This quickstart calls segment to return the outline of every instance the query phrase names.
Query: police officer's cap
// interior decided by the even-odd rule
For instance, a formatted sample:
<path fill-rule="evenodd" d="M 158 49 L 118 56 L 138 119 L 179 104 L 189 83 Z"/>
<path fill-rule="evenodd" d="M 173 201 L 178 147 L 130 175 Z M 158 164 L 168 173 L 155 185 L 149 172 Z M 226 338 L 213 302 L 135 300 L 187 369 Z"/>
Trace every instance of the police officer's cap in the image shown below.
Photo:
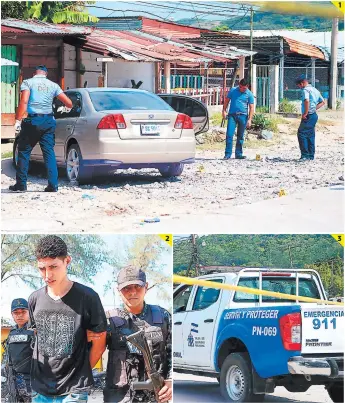
<path fill-rule="evenodd" d="M 307 78 L 305 74 L 301 74 L 301 75 L 297 77 L 296 82 L 296 84 L 299 84 L 306 80 L 307 80 Z"/>
<path fill-rule="evenodd" d="M 142 287 L 144 287 L 146 283 L 146 277 L 145 272 L 138 268 L 132 266 L 128 266 L 122 269 L 121 269 L 119 273 L 117 278 L 118 288 L 120 290 L 129 285 L 139 285 Z"/>
<path fill-rule="evenodd" d="M 11 312 L 12 312 L 18 309 L 28 309 L 28 304 L 27 300 L 26 300 L 22 298 L 16 298 L 18 299 L 14 299 L 11 304 Z"/>
<path fill-rule="evenodd" d="M 48 70 L 46 66 L 44 65 L 39 65 L 35 68 L 37 72 L 37 70 L 46 71 L 44 72 L 48 73 Z"/>

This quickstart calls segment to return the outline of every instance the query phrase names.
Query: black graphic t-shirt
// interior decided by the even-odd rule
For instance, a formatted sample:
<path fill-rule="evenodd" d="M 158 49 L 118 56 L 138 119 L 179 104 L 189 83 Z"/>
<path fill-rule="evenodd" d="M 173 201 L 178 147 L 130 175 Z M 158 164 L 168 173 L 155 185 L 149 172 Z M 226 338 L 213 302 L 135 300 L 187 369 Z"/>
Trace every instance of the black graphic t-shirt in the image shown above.
<path fill-rule="evenodd" d="M 31 384 L 34 391 L 47 396 L 62 395 L 87 390 L 93 383 L 92 372 L 89 361 L 89 352 L 86 333 L 87 329 L 97 332 L 106 332 L 107 324 L 105 314 L 98 294 L 90 288 L 75 282 L 67 294 L 59 300 L 54 300 L 47 294 L 47 287 L 42 288 L 32 294 L 29 298 L 30 325 L 37 328 L 37 336 L 34 348 L 31 372 Z"/>

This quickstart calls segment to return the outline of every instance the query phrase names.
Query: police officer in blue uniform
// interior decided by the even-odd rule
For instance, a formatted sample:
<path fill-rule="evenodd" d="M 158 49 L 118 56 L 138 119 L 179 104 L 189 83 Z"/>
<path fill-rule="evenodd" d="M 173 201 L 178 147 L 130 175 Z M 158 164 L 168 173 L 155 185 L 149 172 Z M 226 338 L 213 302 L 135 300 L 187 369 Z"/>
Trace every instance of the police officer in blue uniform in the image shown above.
<path fill-rule="evenodd" d="M 14 328 L 10 332 L 8 337 L 4 344 L 5 348 L 5 355 L 4 360 L 6 366 L 11 365 L 13 370 L 13 374 L 17 398 L 20 402 L 27 403 L 31 402 L 31 397 L 30 374 L 32 355 L 35 335 L 33 330 L 28 329 L 29 314 L 28 307 L 28 303 L 25 299 L 19 298 L 12 301 L 11 308 L 12 316 L 16 324 Z M 14 397 L 9 396 L 5 399 L 10 402 Z M 13 380 L 8 380 L 9 382 Z"/>
<path fill-rule="evenodd" d="M 144 330 L 152 354 L 156 369 L 165 380 L 164 385 L 159 392 L 159 402 L 166 402 L 172 398 L 172 384 L 171 380 L 172 370 L 171 347 L 171 318 L 169 312 L 157 305 L 150 305 L 145 303 L 144 298 L 148 287 L 145 272 L 132 266 L 127 266 L 120 271 L 117 279 L 119 292 L 124 304 L 124 309 L 114 309 L 106 313 L 110 325 L 107 337 L 107 346 L 109 350 L 106 380 L 106 386 L 103 392 L 104 396 L 104 402 L 156 402 L 155 396 L 153 391 L 146 390 L 134 391 L 131 386 L 134 381 L 146 381 L 147 379 L 143 356 L 132 344 L 127 341 L 126 336 L 139 330 Z"/>
<path fill-rule="evenodd" d="M 72 102 L 63 92 L 59 85 L 51 81 L 47 78 L 48 70 L 43 64 L 36 67 L 35 75 L 31 79 L 24 80 L 21 86 L 21 99 L 17 110 L 15 126 L 16 131 L 20 130 L 20 134 L 18 140 L 18 155 L 16 179 L 16 184 L 9 187 L 11 191 L 25 192 L 27 189 L 27 177 L 28 173 L 30 156 L 33 148 L 39 142 L 47 170 L 48 181 L 48 185 L 45 189 L 46 192 L 56 192 L 58 189 L 58 173 L 56 159 L 54 150 L 55 140 L 55 132 L 56 122 L 53 113 L 52 107 L 53 99 L 56 97 L 63 102 L 66 108 L 72 108 Z M 27 112 L 27 117 L 22 121 L 23 116 Z"/>
<path fill-rule="evenodd" d="M 305 75 L 300 75 L 296 81 L 296 85 L 302 90 L 302 117 L 298 132 L 298 138 L 301 155 L 300 160 L 304 161 L 307 160 L 314 160 L 315 150 L 315 128 L 318 118 L 316 111 L 326 104 L 319 91 L 314 87 L 310 85 Z"/>

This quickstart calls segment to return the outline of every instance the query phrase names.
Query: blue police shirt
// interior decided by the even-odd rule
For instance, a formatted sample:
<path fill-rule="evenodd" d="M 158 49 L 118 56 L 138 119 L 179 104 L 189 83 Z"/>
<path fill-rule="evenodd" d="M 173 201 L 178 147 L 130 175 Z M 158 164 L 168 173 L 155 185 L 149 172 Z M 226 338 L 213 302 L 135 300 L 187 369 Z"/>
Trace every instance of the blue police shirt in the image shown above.
<path fill-rule="evenodd" d="M 252 92 L 248 89 L 244 92 L 242 93 L 239 89 L 239 87 L 233 87 L 228 93 L 227 98 L 229 98 L 231 102 L 229 112 L 230 114 L 239 112 L 248 115 L 248 105 L 250 104 L 254 104 L 254 96 Z"/>
<path fill-rule="evenodd" d="M 59 95 L 63 92 L 59 85 L 49 80 L 46 76 L 42 75 L 35 75 L 34 77 L 23 81 L 20 90 L 29 90 L 30 94 L 27 111 L 30 114 L 52 114 L 52 104 L 54 97 Z"/>
<path fill-rule="evenodd" d="M 324 100 L 319 91 L 315 88 L 309 84 L 304 88 L 302 90 L 302 114 L 306 113 L 305 112 L 305 107 L 304 102 L 305 100 L 309 100 L 309 107 L 308 114 L 311 114 L 316 112 L 316 105 Z"/>

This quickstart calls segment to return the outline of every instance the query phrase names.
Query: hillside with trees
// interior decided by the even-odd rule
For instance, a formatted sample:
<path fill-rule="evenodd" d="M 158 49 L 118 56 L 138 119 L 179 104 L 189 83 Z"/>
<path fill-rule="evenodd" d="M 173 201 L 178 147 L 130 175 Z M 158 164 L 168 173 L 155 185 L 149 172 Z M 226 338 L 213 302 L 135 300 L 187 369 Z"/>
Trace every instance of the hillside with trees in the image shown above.
<path fill-rule="evenodd" d="M 320 273 L 326 289 L 330 296 L 338 296 L 343 295 L 344 288 L 343 283 L 344 270 L 343 266 L 344 248 L 329 235 L 207 235 L 196 237 L 195 246 L 191 243 L 191 237 L 186 236 L 174 242 L 174 274 L 187 275 L 192 277 L 197 274 L 194 262 L 202 266 L 229 266 L 252 267 L 299 268 L 315 269 Z M 194 253 L 194 261 L 192 258 Z"/>
<path fill-rule="evenodd" d="M 268 13 L 254 13 L 253 24 L 254 22 L 254 29 L 267 30 L 284 30 L 289 29 L 293 30 L 302 29 L 310 29 L 320 31 L 331 31 L 332 27 L 332 19 L 309 16 L 299 16 L 284 14 Z M 250 30 L 250 16 L 249 15 L 222 19 L 220 22 L 218 16 L 215 22 L 203 19 L 181 19 L 176 22 L 185 25 L 217 30 L 221 31 L 230 30 Z M 339 30 L 344 30 L 344 20 L 339 21 Z"/>

